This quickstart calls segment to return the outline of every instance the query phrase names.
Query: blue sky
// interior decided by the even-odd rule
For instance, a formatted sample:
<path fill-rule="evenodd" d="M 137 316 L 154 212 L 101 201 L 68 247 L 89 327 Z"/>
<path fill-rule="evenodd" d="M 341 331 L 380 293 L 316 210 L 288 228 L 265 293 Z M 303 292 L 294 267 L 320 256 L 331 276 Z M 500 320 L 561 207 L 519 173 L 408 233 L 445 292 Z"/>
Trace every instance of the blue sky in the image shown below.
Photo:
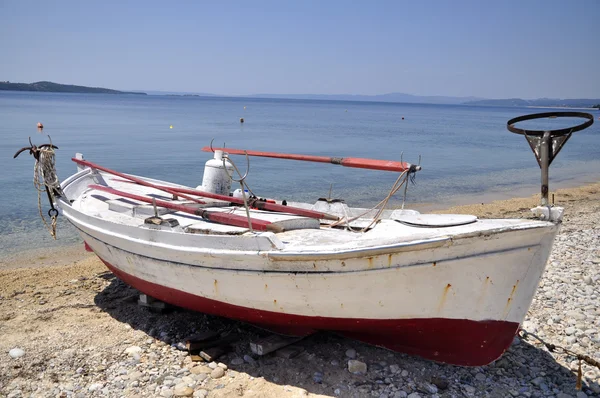
<path fill-rule="evenodd" d="M 158 90 L 239 95 L 260 93 L 367 94 L 398 92 L 420 95 L 476 96 L 491 98 L 522 97 L 600 98 L 600 0 L 558 1 L 549 0 L 493 1 L 267 1 L 62 1 L 0 0 L 0 80 L 19 82 L 49 81 L 128 90 Z"/>

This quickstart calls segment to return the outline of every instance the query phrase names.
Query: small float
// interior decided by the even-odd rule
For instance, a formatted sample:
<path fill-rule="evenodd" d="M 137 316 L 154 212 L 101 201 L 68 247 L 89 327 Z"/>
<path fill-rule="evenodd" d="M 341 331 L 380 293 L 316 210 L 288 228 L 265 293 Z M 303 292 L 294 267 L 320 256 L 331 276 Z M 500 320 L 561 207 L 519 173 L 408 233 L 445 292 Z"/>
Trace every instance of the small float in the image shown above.
<path fill-rule="evenodd" d="M 539 117 L 567 116 L 557 112 L 525 116 L 509 121 L 508 129 L 527 136 L 542 168 L 542 202 L 531 219 L 479 219 L 474 216 L 421 214 L 410 210 L 377 208 L 367 209 L 349 207 L 345 202 L 322 199 L 312 203 L 268 201 L 247 194 L 232 157 L 238 154 L 308 161 L 399 172 L 397 191 L 421 167 L 407 163 L 382 160 L 299 155 L 220 148 L 203 148 L 215 154 L 206 164 L 202 184 L 195 188 L 112 170 L 76 155 L 77 172 L 58 185 L 47 186 L 52 205 L 75 226 L 85 243 L 117 277 L 147 295 L 183 308 L 240 320 L 287 335 L 303 336 L 325 329 L 378 346 L 456 365 L 482 366 L 500 357 L 511 343 L 532 302 L 561 221 L 562 209 L 548 205 L 548 165 L 572 133 L 592 124 L 592 115 L 567 112 L 569 117 L 584 117 L 588 121 L 571 129 L 548 131 L 520 130 L 514 124 Z M 53 155 L 52 147 L 32 147 L 26 148 L 42 163 Z M 231 196 L 232 180 L 241 181 L 241 195 Z M 50 179 L 50 170 L 43 176 Z"/>

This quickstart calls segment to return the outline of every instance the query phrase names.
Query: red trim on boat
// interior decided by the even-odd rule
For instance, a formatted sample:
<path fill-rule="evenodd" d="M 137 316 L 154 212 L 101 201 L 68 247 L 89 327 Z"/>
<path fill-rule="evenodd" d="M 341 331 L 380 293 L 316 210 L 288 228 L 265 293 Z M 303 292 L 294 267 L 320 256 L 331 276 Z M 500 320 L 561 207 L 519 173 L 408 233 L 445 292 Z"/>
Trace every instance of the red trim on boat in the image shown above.
<path fill-rule="evenodd" d="M 504 321 L 476 321 L 465 319 L 433 318 L 425 319 L 368 319 L 301 316 L 254 309 L 221 302 L 156 284 L 126 273 L 103 260 L 105 264 L 119 279 L 146 294 L 167 303 L 192 310 L 239 320 L 254 324 L 280 333 L 300 336 L 310 334 L 318 330 L 329 330 L 357 340 L 387 348 L 391 350 L 416 355 L 436 361 L 465 366 L 481 366 L 487 364 L 500 357 L 510 345 L 519 327 L 519 323 Z"/>

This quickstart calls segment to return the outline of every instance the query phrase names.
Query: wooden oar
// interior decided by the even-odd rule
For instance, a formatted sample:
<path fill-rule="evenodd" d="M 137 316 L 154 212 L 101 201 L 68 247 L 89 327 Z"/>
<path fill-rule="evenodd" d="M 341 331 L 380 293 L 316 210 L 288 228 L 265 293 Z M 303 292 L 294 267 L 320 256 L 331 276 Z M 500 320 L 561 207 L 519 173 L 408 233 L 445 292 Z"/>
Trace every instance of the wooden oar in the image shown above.
<path fill-rule="evenodd" d="M 88 187 L 94 189 L 101 191 L 151 204 L 154 203 L 158 206 L 198 216 L 210 221 L 217 223 L 248 228 L 248 218 L 244 216 L 240 216 L 221 212 L 210 212 L 206 210 L 187 205 L 173 203 L 156 199 L 151 199 L 147 197 L 133 194 L 102 185 L 92 184 Z M 252 219 L 252 227 L 256 230 L 261 231 L 282 232 L 282 228 L 264 220 Z"/>
<path fill-rule="evenodd" d="M 197 199 L 170 189 L 162 189 L 155 185 L 139 178 L 115 171 L 110 169 L 82 159 L 72 158 L 75 163 L 109 173 L 144 186 L 163 191 L 201 204 L 206 203 Z M 244 227 L 248 228 L 248 218 L 240 216 L 228 214 L 219 214 L 219 215 L 210 219 L 212 221 L 224 224 Z M 278 232 L 282 229 L 274 226 L 270 229 L 265 229 L 265 226 L 272 223 L 261 220 L 249 219 L 251 220 L 253 229 L 260 230 L 267 230 L 275 232 Z M 203 214 L 211 214 L 215 212 L 208 212 L 204 210 L 192 208 L 188 208 L 188 213 L 199 215 L 206 218 Z M 255 222 L 262 227 L 253 228 Z M 178 205 L 168 202 L 162 202 L 171 205 Z M 227 222 L 228 218 L 231 218 L 232 222 Z M 147 200 L 151 200 L 147 198 L 141 197 Z M 172 208 L 167 206 L 161 206 L 163 207 Z M 241 218 L 244 220 L 242 224 Z M 197 212 L 203 212 L 200 214 Z"/>
<path fill-rule="evenodd" d="M 75 163 L 95 169 L 100 170 L 113 175 L 132 181 L 140 185 L 146 186 L 155 189 L 167 192 L 173 195 L 176 195 L 176 193 L 167 187 L 168 188 L 162 189 L 156 185 L 139 178 L 115 171 L 113 170 L 82 159 L 72 158 Z M 180 196 L 184 198 L 201 204 L 205 204 L 205 202 L 201 201 L 196 198 L 193 198 L 186 195 L 179 194 L 178 196 Z"/>
<path fill-rule="evenodd" d="M 252 201 L 249 201 L 252 207 L 262 210 L 294 214 L 311 218 L 338 221 L 340 218 L 329 214 L 301 208 L 256 200 Z M 165 188 L 180 193 L 221 200 L 237 204 L 244 205 L 244 201 L 242 198 L 238 198 L 192 189 L 155 185 L 158 188 L 163 189 Z M 136 183 L 132 181 L 120 180 L 121 182 Z"/>
<path fill-rule="evenodd" d="M 231 154 L 265 157 L 315 162 L 337 164 L 347 167 L 368 169 L 401 172 L 406 171 L 413 167 L 413 171 L 421 170 L 421 166 L 417 166 L 406 162 L 349 157 L 344 158 L 295 154 L 291 154 L 245 150 L 229 148 L 213 148 L 206 146 L 201 149 L 205 152 L 211 152 L 215 150 L 219 150 Z"/>

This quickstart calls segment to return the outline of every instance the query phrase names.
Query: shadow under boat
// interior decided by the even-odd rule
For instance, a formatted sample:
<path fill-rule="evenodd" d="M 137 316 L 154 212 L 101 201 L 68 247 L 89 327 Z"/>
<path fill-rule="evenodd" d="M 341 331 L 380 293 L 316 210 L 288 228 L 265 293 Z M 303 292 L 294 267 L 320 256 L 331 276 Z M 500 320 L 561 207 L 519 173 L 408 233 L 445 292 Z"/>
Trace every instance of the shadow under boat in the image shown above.
<path fill-rule="evenodd" d="M 467 386 L 475 387 L 475 395 L 484 394 L 491 396 L 510 396 L 511 392 L 523 393 L 532 390 L 532 381 L 543 375 L 543 381 L 537 380 L 536 388 L 546 395 L 562 392 L 575 396 L 577 374 L 561 364 L 546 350 L 535 346 L 517 338 L 502 357 L 489 365 L 472 368 L 439 363 L 417 357 L 380 348 L 324 331 L 311 335 L 293 345 L 299 347 L 300 354 L 292 358 L 279 357 L 275 352 L 262 356 L 253 355 L 249 344 L 271 333 L 242 322 L 170 306 L 163 312 L 159 313 L 138 304 L 139 291 L 129 286 L 107 271 L 96 276 L 111 282 L 94 297 L 95 304 L 117 321 L 126 324 L 175 349 L 177 344 L 184 342 L 186 337 L 199 332 L 213 331 L 236 334 L 236 340 L 231 344 L 231 350 L 215 360 L 227 365 L 229 369 L 256 377 L 263 377 L 266 381 L 283 387 L 287 385 L 304 389 L 313 394 L 335 395 L 334 390 L 339 389 L 342 396 L 351 397 L 371 396 L 371 392 L 392 384 L 400 390 L 408 386 L 413 390 L 428 392 L 422 389 L 427 383 L 439 386 L 439 392 L 470 394 Z M 358 359 L 366 363 L 368 371 L 365 375 L 352 374 L 348 371 L 346 351 L 351 348 L 359 353 Z M 247 355 L 253 356 L 255 363 L 232 364 L 234 358 L 242 358 Z M 389 365 L 398 365 L 400 370 L 409 370 L 408 378 L 390 371 Z M 212 388 L 224 388 L 224 383 L 216 379 Z M 584 381 L 583 390 L 589 390 L 593 387 Z M 481 372 L 486 379 L 475 376 Z"/>

